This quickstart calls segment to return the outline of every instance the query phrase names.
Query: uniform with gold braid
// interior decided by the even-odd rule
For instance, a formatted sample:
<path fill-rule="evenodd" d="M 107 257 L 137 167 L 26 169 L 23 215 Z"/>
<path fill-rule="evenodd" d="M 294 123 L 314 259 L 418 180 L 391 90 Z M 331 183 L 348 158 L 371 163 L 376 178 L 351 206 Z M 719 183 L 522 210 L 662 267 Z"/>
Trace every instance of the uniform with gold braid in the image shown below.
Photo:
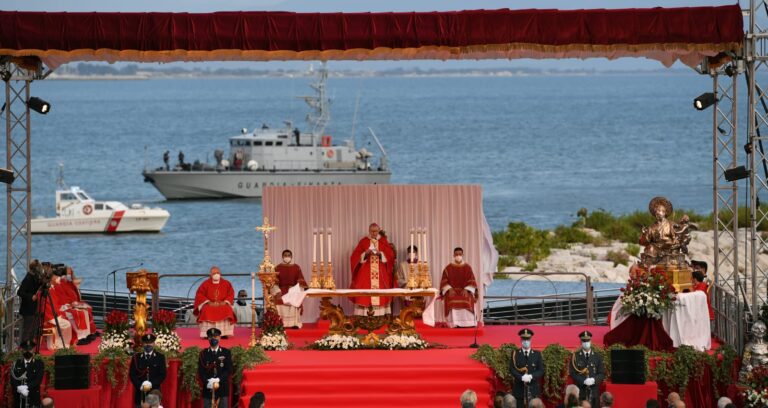
<path fill-rule="evenodd" d="M 541 394 L 541 390 L 539 381 L 544 376 L 545 370 L 542 356 L 540 352 L 535 350 L 530 349 L 530 341 L 534 333 L 531 329 L 526 328 L 519 331 L 518 334 L 524 343 L 522 348 L 513 352 L 510 364 L 510 372 L 514 379 L 513 394 L 517 401 L 517 406 L 522 407 L 528 407 L 529 402 L 535 398 L 539 398 Z"/>
<path fill-rule="evenodd" d="M 591 350 L 591 343 L 592 333 L 588 331 L 584 331 L 579 334 L 579 337 L 582 342 L 582 348 L 573 353 L 569 367 L 569 371 L 573 381 L 579 388 L 580 392 L 580 401 L 589 400 L 591 405 L 597 407 L 600 387 L 605 378 L 605 368 L 602 356 Z"/>

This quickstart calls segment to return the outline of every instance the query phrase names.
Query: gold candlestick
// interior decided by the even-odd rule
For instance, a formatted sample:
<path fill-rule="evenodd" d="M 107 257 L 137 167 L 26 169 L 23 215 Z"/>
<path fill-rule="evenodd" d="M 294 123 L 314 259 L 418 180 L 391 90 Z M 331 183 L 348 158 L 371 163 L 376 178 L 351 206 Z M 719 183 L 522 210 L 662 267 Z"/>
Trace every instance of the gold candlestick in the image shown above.
<path fill-rule="evenodd" d="M 408 288 L 406 289 L 415 289 L 419 287 L 418 282 L 416 278 L 416 269 L 415 271 L 417 264 L 415 263 L 409 263 L 407 283 L 406 287 Z"/>
<path fill-rule="evenodd" d="M 320 288 L 326 288 L 325 271 L 325 263 L 321 260 L 319 263 L 319 267 L 318 271 Z"/>
<path fill-rule="evenodd" d="M 419 287 L 425 289 L 429 288 L 433 285 L 431 283 L 431 278 L 429 272 L 429 266 L 427 262 L 420 262 L 419 269 Z"/>
<path fill-rule="evenodd" d="M 277 229 L 277 228 L 269 224 L 268 218 L 264 217 L 264 224 L 255 228 L 255 229 L 264 234 L 264 258 L 259 267 L 259 271 L 258 276 L 262 284 L 264 297 L 265 310 L 273 307 L 271 296 L 271 290 L 277 279 L 277 274 L 274 270 L 274 266 L 271 262 L 270 255 L 269 257 L 268 242 L 269 234 Z"/>
<path fill-rule="evenodd" d="M 335 290 L 336 286 L 335 287 L 335 282 L 333 277 L 332 266 L 332 262 L 328 262 L 328 267 L 326 273 L 326 277 L 324 281 L 324 286 L 326 289 Z"/>
<path fill-rule="evenodd" d="M 311 272 L 311 279 L 309 285 L 309 287 L 315 289 L 320 288 L 322 287 L 321 283 L 322 277 L 319 281 L 317 271 L 317 262 L 313 261 L 312 263 Z"/>
<path fill-rule="evenodd" d="M 252 314 L 251 329 L 251 335 L 249 343 L 249 347 L 253 347 L 257 345 L 258 343 L 257 337 L 256 334 L 256 309 L 257 309 L 255 300 L 252 300 L 251 305 Z"/>

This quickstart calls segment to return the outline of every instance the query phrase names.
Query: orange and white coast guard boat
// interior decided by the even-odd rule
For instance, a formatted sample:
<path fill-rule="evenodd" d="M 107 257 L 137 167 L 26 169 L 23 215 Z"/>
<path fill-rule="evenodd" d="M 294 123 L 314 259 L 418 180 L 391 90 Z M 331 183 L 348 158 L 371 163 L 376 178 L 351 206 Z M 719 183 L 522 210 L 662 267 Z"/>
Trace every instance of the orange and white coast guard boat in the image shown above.
<path fill-rule="evenodd" d="M 137 232 L 159 232 L 164 226 L 170 216 L 169 211 L 159 208 L 150 208 L 134 203 L 130 208 L 120 202 L 114 201 L 96 201 L 80 188 L 74 187 L 57 189 L 56 194 L 56 218 L 35 218 L 31 220 L 31 233 L 36 234 L 75 233 L 114 233 Z"/>

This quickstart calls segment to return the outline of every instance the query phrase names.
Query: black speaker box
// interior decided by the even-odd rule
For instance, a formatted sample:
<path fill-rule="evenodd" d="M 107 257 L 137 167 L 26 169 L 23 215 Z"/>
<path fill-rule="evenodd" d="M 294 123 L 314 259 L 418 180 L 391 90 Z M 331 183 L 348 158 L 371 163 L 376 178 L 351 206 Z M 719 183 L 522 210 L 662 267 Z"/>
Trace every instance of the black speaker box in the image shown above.
<path fill-rule="evenodd" d="M 643 350 L 611 350 L 611 382 L 615 384 L 643 384 L 646 382 L 645 371 L 645 358 Z"/>
<path fill-rule="evenodd" d="M 60 390 L 87 389 L 90 387 L 90 355 L 63 355 L 55 357 L 54 367 L 55 373 L 55 389 Z"/>

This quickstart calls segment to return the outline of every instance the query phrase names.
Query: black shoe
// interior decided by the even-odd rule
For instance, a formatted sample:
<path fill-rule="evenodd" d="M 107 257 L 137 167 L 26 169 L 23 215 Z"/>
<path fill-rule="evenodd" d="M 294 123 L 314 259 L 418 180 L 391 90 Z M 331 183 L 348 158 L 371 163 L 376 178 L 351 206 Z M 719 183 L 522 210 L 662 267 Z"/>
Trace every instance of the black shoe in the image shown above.
<path fill-rule="evenodd" d="M 228 339 L 228 336 L 221 336 L 221 339 Z"/>
<path fill-rule="evenodd" d="M 85 345 L 91 342 L 86 338 L 78 340 L 76 344 L 79 345 Z"/>

